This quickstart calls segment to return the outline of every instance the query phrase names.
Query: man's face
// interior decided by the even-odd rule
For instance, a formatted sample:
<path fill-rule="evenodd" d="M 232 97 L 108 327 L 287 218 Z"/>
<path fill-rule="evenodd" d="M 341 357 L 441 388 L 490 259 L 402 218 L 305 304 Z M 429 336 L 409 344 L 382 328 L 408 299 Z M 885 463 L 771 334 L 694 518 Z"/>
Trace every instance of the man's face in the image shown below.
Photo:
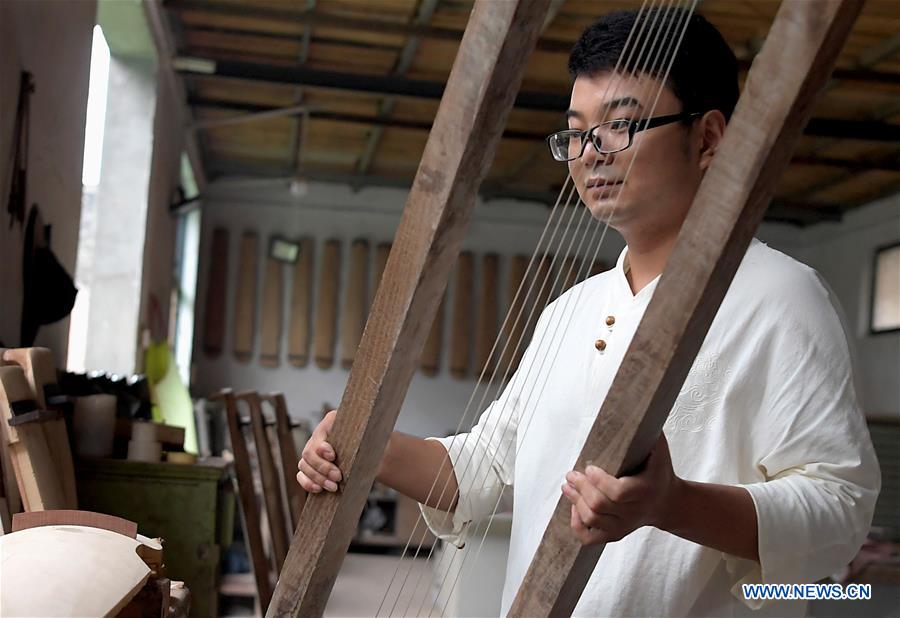
<path fill-rule="evenodd" d="M 599 154 L 589 141 L 582 156 L 569 162 L 570 173 L 581 198 L 594 217 L 609 224 L 627 237 L 635 234 L 662 233 L 680 228 L 701 179 L 699 140 L 692 128 L 679 122 L 636 132 L 630 148 L 614 154 Z M 662 86 L 661 81 L 644 75 L 630 76 L 610 72 L 591 77 L 581 76 L 574 82 L 568 114 L 569 128 L 587 130 L 602 122 L 617 119 L 640 119 L 680 113 L 685 110 L 670 88 Z"/>

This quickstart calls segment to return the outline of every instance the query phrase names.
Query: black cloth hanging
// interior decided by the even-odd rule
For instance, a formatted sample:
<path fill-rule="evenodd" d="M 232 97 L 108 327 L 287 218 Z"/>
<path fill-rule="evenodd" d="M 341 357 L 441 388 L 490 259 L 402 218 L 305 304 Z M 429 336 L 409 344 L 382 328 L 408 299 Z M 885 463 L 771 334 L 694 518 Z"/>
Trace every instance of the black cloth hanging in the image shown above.
<path fill-rule="evenodd" d="M 25 234 L 23 257 L 23 304 L 20 335 L 22 348 L 32 346 L 40 326 L 55 322 L 67 316 L 73 308 L 77 290 L 72 279 L 50 249 L 50 226 L 45 226 L 41 220 L 37 206 L 33 205 L 29 213 Z"/>

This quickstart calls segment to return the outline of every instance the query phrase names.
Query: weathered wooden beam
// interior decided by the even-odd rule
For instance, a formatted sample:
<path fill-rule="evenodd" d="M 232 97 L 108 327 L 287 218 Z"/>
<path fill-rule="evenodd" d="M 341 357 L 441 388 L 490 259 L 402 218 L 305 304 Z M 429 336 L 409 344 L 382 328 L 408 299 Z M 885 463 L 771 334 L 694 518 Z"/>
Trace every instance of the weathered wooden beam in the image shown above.
<path fill-rule="evenodd" d="M 476 2 L 447 85 L 447 96 L 443 98 L 408 200 L 340 406 L 330 439 L 344 475 L 341 491 L 310 496 L 305 505 L 302 520 L 295 533 L 267 616 L 321 616 L 371 487 L 382 454 L 423 349 L 429 327 L 443 293 L 476 200 L 477 189 L 490 166 L 528 58 L 535 44 L 549 0 L 523 0 L 514 2 Z"/>
<path fill-rule="evenodd" d="M 588 461 L 618 476 L 640 465 L 656 441 L 679 391 L 772 196 L 779 176 L 788 164 L 793 146 L 865 0 L 823 0 L 814 4 L 799 0 L 784 0 L 763 49 L 756 60 L 720 148 L 701 185 L 655 293 L 634 336 L 574 468 L 584 470 Z M 570 502 L 562 495 L 510 610 L 509 616 L 570 616 L 603 550 L 603 545 L 584 547 L 570 531 Z"/>
<path fill-rule="evenodd" d="M 441 40 L 460 41 L 464 31 L 454 28 L 435 26 L 424 23 L 406 23 L 384 19 L 343 15 L 310 10 L 298 11 L 274 8 L 256 5 L 246 5 L 199 2 L 195 0 L 179 0 L 175 2 L 167 0 L 163 3 L 167 10 L 177 15 L 193 12 L 213 16 L 265 19 L 297 25 L 327 26 L 347 30 L 358 30 L 403 36 L 411 36 Z M 569 41 L 549 40 L 539 40 L 535 46 L 538 50 L 562 53 L 568 53 L 572 47 Z M 269 36 L 269 32 L 246 29 L 245 33 L 260 36 Z"/>
<path fill-rule="evenodd" d="M 357 165 L 357 172 L 367 174 L 383 132 L 383 125 L 375 125 L 368 137 Z M 408 38 L 391 73 L 396 76 L 403 76 L 411 67 L 420 44 L 421 38 L 414 35 Z M 427 25 L 437 7 L 439 0 L 423 0 L 412 23 L 419 25 Z M 396 98 L 388 97 L 381 101 L 378 112 L 378 119 L 388 119 L 393 112 L 396 103 Z"/>
<path fill-rule="evenodd" d="M 176 67 L 180 73 L 243 79 L 253 81 L 309 86 L 371 93 L 381 95 L 404 96 L 433 99 L 439 99 L 443 96 L 445 83 L 431 80 L 414 79 L 398 76 L 374 75 L 313 69 L 305 66 L 280 66 L 255 62 L 217 59 L 212 53 L 201 57 L 194 56 L 176 58 Z M 549 111 L 562 114 L 568 106 L 569 100 L 568 96 L 536 91 L 521 91 L 516 97 L 516 108 Z"/>

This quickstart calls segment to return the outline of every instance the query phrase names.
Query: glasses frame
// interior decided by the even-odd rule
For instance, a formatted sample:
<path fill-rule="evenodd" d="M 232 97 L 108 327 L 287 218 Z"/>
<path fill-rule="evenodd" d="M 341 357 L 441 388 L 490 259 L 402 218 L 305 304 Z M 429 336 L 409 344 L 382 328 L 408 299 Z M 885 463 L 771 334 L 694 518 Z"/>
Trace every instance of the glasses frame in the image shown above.
<path fill-rule="evenodd" d="M 634 120 L 624 119 L 612 119 L 596 125 L 587 130 L 568 129 L 555 132 L 547 136 L 546 140 L 554 160 L 561 162 L 569 162 L 581 157 L 589 141 L 594 147 L 598 154 L 613 154 L 627 149 L 632 145 L 634 137 L 637 132 L 702 116 L 701 112 L 681 112 L 681 113 Z M 613 122 L 628 122 L 628 144 L 620 148 L 613 150 L 603 150 L 601 141 L 595 136 L 594 131 L 601 126 Z M 564 159 L 558 159 L 551 144 L 551 139 L 562 134 L 567 134 L 571 136 L 579 136 L 582 141 L 581 149 L 576 156 Z"/>

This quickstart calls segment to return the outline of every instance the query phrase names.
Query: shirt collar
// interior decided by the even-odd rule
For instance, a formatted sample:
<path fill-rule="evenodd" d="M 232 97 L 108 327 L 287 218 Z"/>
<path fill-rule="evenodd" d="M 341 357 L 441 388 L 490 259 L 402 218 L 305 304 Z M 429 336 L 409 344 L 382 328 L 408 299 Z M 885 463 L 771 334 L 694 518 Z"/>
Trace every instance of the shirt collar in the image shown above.
<path fill-rule="evenodd" d="M 655 278 L 636 294 L 633 293 L 626 275 L 630 270 L 630 265 L 627 254 L 628 248 L 626 245 L 621 252 L 618 258 L 615 269 L 615 276 L 617 288 L 619 293 L 629 300 L 648 299 L 651 297 L 660 278 L 659 275 Z"/>

